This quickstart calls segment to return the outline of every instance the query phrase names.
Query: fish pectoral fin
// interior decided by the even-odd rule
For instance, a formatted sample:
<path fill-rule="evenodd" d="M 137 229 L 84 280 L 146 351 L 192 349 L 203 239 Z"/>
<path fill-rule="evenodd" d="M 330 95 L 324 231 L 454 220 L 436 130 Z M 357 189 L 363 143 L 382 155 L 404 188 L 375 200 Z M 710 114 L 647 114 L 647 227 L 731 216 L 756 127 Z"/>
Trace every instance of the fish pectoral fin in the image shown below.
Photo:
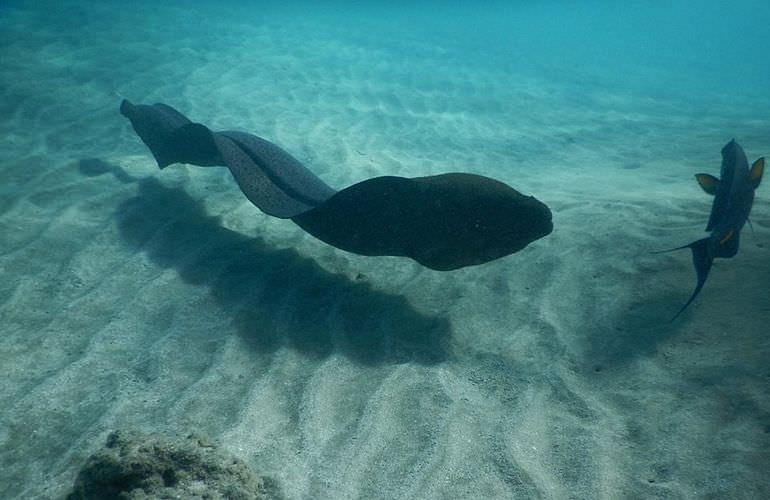
<path fill-rule="evenodd" d="M 711 195 L 715 195 L 720 183 L 719 179 L 712 175 L 704 173 L 700 173 L 695 175 L 697 181 L 700 186 L 706 193 Z"/>
<path fill-rule="evenodd" d="M 750 177 L 754 187 L 756 189 L 759 185 L 761 181 L 764 169 L 765 163 L 765 158 L 761 157 L 755 161 L 752 165 L 750 172 Z"/>
<path fill-rule="evenodd" d="M 719 242 L 716 251 L 716 257 L 723 258 L 732 258 L 738 253 L 740 238 L 740 232 L 736 230 L 730 230 Z"/>

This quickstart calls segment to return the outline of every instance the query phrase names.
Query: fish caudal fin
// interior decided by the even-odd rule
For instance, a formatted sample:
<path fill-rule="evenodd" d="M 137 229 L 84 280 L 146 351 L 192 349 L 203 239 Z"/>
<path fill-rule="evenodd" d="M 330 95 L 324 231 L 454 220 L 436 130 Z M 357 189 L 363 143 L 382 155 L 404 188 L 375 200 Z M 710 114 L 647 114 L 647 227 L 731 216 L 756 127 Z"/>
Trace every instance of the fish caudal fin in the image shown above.
<path fill-rule="evenodd" d="M 713 263 L 713 258 L 710 254 L 709 248 L 710 238 L 703 238 L 681 248 L 690 248 L 692 252 L 692 258 L 694 267 L 696 271 L 697 281 L 696 287 L 688 300 L 670 321 L 673 321 L 691 304 L 700 292 L 705 283 Z"/>
<path fill-rule="evenodd" d="M 120 112 L 129 119 L 135 131 L 150 150 L 156 160 L 158 167 L 162 169 L 173 163 L 184 163 L 201 166 L 223 165 L 211 131 L 201 124 L 193 123 L 183 115 L 173 108 L 162 104 L 148 105 L 135 105 L 129 101 L 124 99 L 120 107 Z"/>
<path fill-rule="evenodd" d="M 672 317 L 671 321 L 674 321 L 695 299 L 703 287 L 705 283 L 713 262 L 714 257 L 711 253 L 709 247 L 711 238 L 707 237 L 683 246 L 661 251 L 650 252 L 654 254 L 666 253 L 687 248 L 691 248 L 693 264 L 696 271 L 697 281 L 695 289 L 688 300 L 676 314 Z"/>

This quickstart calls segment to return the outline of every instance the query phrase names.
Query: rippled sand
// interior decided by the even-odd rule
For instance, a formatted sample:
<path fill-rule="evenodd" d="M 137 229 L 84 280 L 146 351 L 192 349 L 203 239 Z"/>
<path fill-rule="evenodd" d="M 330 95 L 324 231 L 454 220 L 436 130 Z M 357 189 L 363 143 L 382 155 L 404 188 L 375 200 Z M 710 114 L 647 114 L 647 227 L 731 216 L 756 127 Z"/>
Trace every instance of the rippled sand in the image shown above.
<path fill-rule="evenodd" d="M 677 322 L 667 322 L 690 295 L 695 279 L 687 252 L 650 256 L 649 251 L 679 246 L 702 236 L 710 203 L 691 177 L 698 170 L 718 174 L 720 148 L 734 134 L 752 159 L 770 154 L 768 102 L 720 100 L 701 108 L 673 98 L 640 98 L 618 87 L 586 89 L 583 75 L 565 74 L 563 81 L 527 60 L 520 68 L 412 39 L 381 41 L 364 26 L 352 29 L 290 16 L 159 7 L 112 10 L 104 6 L 45 8 L 38 2 L 22 2 L 3 12 L 0 117 L 0 367 L 0 497 L 54 498 L 66 493 L 83 462 L 114 429 L 208 434 L 261 473 L 275 479 L 287 498 L 761 498 L 770 496 L 766 475 L 770 462 L 769 322 L 770 196 L 762 185 L 739 256 L 717 264 L 701 296 Z M 243 197 L 226 169 L 174 166 L 160 172 L 117 108 L 122 96 L 144 103 L 163 101 L 215 129 L 244 129 L 279 143 L 332 185 L 342 187 L 375 175 L 423 175 L 462 170 L 492 176 L 542 200 L 554 210 L 554 234 L 494 263 L 447 273 L 430 271 L 404 258 L 365 258 L 336 250 L 310 237 L 290 222 L 264 216 Z"/>

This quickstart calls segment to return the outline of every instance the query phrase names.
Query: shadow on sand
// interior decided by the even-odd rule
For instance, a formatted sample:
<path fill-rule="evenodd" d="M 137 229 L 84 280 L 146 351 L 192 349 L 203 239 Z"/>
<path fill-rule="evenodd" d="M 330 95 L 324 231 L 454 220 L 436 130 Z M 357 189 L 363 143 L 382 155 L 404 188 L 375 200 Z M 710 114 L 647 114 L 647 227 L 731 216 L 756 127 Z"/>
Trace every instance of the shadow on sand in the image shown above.
<path fill-rule="evenodd" d="M 451 326 L 447 319 L 430 317 L 417 312 L 404 297 L 374 290 L 368 284 L 326 271 L 314 261 L 290 249 L 276 250 L 259 238 L 251 238 L 222 227 L 216 218 L 206 214 L 201 204 L 181 189 L 166 187 L 153 178 L 134 179 L 121 168 L 96 159 L 80 161 L 80 170 L 83 175 L 92 176 L 110 173 L 123 183 L 137 182 L 138 195 L 123 202 L 115 213 L 120 235 L 129 247 L 146 253 L 154 264 L 166 268 L 172 268 L 188 283 L 208 286 L 217 302 L 232 315 L 234 325 L 245 340 L 257 350 L 271 352 L 286 344 L 308 356 L 325 357 L 336 351 L 361 364 L 417 362 L 423 364 L 435 364 L 448 358 Z"/>

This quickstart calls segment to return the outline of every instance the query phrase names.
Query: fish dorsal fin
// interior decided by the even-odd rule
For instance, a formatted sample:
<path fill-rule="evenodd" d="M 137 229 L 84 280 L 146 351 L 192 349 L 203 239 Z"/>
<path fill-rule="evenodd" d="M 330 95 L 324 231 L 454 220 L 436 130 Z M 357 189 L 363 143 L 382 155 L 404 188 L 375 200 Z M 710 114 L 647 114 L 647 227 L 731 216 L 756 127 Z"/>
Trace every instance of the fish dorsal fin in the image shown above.
<path fill-rule="evenodd" d="M 750 177 L 754 187 L 756 189 L 759 185 L 761 181 L 764 169 L 765 163 L 764 156 L 755 161 L 752 165 L 750 172 Z"/>
<path fill-rule="evenodd" d="M 719 179 L 712 175 L 704 173 L 700 173 L 695 175 L 697 181 L 700 186 L 706 193 L 711 195 L 715 195 L 720 183 Z"/>

